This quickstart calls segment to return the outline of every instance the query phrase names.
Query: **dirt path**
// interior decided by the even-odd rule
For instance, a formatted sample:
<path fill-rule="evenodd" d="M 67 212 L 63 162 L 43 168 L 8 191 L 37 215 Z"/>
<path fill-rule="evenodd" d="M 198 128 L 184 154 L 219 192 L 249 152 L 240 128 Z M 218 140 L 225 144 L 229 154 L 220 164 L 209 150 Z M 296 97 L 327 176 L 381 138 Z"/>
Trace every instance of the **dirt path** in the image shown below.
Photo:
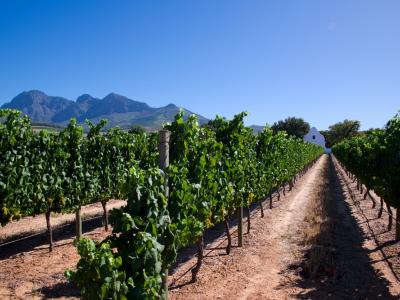
<path fill-rule="evenodd" d="M 173 285 L 171 292 L 174 299 L 285 299 L 300 292 L 299 288 L 292 286 L 287 282 L 294 281 L 296 276 L 286 271 L 288 266 L 298 260 L 301 253 L 294 243 L 298 230 L 299 225 L 304 219 L 305 208 L 310 200 L 310 196 L 323 178 L 322 173 L 327 166 L 328 156 L 323 156 L 309 172 L 299 181 L 291 192 L 282 197 L 280 201 L 274 203 L 273 210 L 266 210 L 264 219 L 258 216 L 253 218 L 251 234 L 245 235 L 243 248 L 235 248 L 229 256 L 224 254 L 224 249 L 218 250 L 204 260 L 204 268 L 200 271 L 198 282 L 185 285 L 190 279 L 189 274 L 180 278 L 187 268 L 195 263 L 195 258 L 180 268 L 171 278 Z M 208 248 L 213 248 L 222 241 L 217 240 L 214 245 L 209 245 Z M 232 241 L 236 244 L 236 238 Z"/>
<path fill-rule="evenodd" d="M 388 275 L 390 271 L 389 265 L 383 260 L 377 260 L 376 251 L 370 251 L 373 242 L 361 214 L 349 195 L 354 193 L 351 187 L 347 187 L 336 164 L 330 161 L 329 167 L 326 177 L 329 179 L 323 193 L 324 210 L 321 214 L 325 221 L 321 224 L 319 232 L 313 239 L 313 243 L 304 256 L 305 264 L 318 258 L 321 263 L 318 269 L 319 276 L 303 278 L 297 282 L 298 286 L 309 289 L 296 296 L 302 299 L 399 299 L 400 292 L 399 283 Z M 378 267 L 377 261 L 382 262 Z"/>

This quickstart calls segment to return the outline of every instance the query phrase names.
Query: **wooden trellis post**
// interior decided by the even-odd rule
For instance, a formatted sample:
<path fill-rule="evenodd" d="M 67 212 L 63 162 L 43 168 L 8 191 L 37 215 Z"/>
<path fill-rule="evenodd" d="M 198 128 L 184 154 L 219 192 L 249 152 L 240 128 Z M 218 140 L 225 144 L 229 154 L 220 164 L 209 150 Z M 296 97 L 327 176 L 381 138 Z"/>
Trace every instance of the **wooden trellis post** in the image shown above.
<path fill-rule="evenodd" d="M 237 209 L 237 213 L 238 231 L 238 247 L 242 247 L 243 245 L 243 207 L 241 206 Z"/>
<path fill-rule="evenodd" d="M 76 232 L 76 236 L 77 238 L 81 238 L 82 236 L 82 219 L 81 210 L 81 206 L 80 206 L 76 209 L 75 213 L 76 217 L 75 218 Z"/>
<path fill-rule="evenodd" d="M 160 130 L 158 133 L 158 141 L 159 161 L 159 165 L 160 169 L 166 171 L 169 165 L 169 147 L 170 135 L 170 131 L 166 130 Z M 168 299 L 168 268 L 165 268 L 163 271 L 164 274 L 162 282 L 162 290 L 164 299 Z M 167 199 L 168 204 L 169 192 L 168 178 L 166 175 L 164 184 L 165 190 L 165 195 Z"/>

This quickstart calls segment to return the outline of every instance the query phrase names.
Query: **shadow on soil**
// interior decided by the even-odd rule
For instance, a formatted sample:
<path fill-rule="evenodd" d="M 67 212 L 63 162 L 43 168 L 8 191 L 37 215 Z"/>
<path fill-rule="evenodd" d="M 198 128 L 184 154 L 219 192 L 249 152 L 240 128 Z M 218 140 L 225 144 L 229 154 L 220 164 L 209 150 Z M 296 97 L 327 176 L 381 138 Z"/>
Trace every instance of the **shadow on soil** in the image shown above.
<path fill-rule="evenodd" d="M 77 286 L 71 283 L 67 282 L 63 282 L 47 287 L 43 287 L 40 291 L 43 295 L 45 300 L 46 299 L 54 299 L 68 297 L 80 297 L 80 294 L 78 289 Z"/>
<path fill-rule="evenodd" d="M 309 291 L 296 295 L 296 299 L 399 299 L 390 294 L 389 289 L 390 283 L 379 273 L 372 266 L 372 262 L 368 255 L 367 251 L 363 249 L 364 235 L 357 222 L 351 213 L 351 209 L 349 205 L 345 200 L 346 196 L 342 180 L 335 169 L 332 159 L 329 159 L 329 185 L 325 192 L 328 202 L 329 232 L 321 232 L 317 238 L 324 240 L 323 234 L 332 234 L 333 260 L 333 273 L 322 272 L 313 278 L 308 278 L 304 276 L 298 281 L 293 284 Z M 308 253 L 305 253 L 306 260 Z"/>

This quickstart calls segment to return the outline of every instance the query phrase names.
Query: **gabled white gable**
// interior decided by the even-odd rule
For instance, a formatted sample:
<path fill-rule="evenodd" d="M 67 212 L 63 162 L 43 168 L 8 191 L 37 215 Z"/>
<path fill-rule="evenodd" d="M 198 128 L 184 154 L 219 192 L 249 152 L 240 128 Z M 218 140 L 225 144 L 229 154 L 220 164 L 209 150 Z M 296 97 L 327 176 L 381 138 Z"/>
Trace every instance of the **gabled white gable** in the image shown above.
<path fill-rule="evenodd" d="M 325 137 L 318 131 L 316 127 L 312 127 L 308 133 L 304 136 L 304 140 L 310 143 L 316 144 L 321 146 L 326 150 L 327 150 L 326 145 Z"/>

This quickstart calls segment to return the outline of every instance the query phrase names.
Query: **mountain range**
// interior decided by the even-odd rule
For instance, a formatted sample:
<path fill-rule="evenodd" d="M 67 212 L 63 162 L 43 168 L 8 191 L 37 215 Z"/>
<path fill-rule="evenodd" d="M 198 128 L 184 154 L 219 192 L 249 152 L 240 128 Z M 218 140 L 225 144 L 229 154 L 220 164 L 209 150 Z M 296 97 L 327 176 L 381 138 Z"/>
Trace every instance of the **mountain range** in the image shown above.
<path fill-rule="evenodd" d="M 129 128 L 135 125 L 139 125 L 149 130 L 155 130 L 161 128 L 163 123 L 173 121 L 174 117 L 179 111 L 180 108 L 173 104 L 169 104 L 165 106 L 157 108 L 151 107 L 146 103 L 137 101 L 115 93 L 111 93 L 102 99 L 93 97 L 87 93 L 80 96 L 74 101 L 62 97 L 54 96 L 48 96 L 43 91 L 35 90 L 22 92 L 10 101 L 0 107 L 20 110 L 31 118 L 32 123 L 36 123 L 65 126 L 71 118 L 76 118 L 79 123 L 83 123 L 87 119 L 93 122 L 97 122 L 104 118 L 108 120 L 107 127 L 119 126 L 122 128 Z M 206 123 L 209 120 L 200 115 L 196 114 L 200 124 Z M 184 116 L 186 117 L 194 113 L 188 110 L 184 109 Z"/>

